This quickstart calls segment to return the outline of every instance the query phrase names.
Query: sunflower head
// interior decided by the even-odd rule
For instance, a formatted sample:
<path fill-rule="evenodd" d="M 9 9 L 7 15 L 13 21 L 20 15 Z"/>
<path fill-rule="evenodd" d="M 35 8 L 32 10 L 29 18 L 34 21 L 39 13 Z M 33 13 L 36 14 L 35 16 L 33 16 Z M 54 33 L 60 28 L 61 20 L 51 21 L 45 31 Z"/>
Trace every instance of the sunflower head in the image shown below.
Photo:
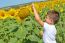
<path fill-rule="evenodd" d="M 6 16 L 6 11 L 4 10 L 0 10 L 0 19 L 4 19 L 8 16 Z"/>
<path fill-rule="evenodd" d="M 12 8 L 8 11 L 9 16 L 14 17 L 16 14 L 16 10 Z"/>
<path fill-rule="evenodd" d="M 29 9 L 27 8 L 21 8 L 20 10 L 19 8 L 18 15 L 21 19 L 23 19 L 29 15 Z"/>

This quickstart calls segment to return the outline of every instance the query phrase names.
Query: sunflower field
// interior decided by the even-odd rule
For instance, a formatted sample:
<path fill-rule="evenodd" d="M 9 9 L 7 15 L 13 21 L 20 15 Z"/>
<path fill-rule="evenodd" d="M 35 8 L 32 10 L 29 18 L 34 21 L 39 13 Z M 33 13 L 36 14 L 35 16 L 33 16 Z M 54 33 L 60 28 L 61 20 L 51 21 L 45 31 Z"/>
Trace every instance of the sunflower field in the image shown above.
<path fill-rule="evenodd" d="M 34 17 L 34 15 L 32 9 L 31 3 L 27 5 L 22 7 L 22 6 L 16 9 L 15 8 L 11 8 L 7 10 L 3 9 L 0 9 L 0 43 L 43 43 L 42 36 L 42 31 L 44 30 L 43 27 L 40 26 L 36 21 Z M 36 8 L 39 13 L 40 16 L 43 21 L 45 20 L 45 18 L 44 20 L 45 16 L 49 10 L 55 10 L 59 12 L 60 12 L 60 18 L 58 23 L 56 24 L 55 24 L 57 29 L 57 33 L 56 38 L 57 43 L 65 43 L 65 1 L 63 0 L 56 0 L 50 1 L 51 0 L 44 2 L 34 2 L 34 4 Z"/>

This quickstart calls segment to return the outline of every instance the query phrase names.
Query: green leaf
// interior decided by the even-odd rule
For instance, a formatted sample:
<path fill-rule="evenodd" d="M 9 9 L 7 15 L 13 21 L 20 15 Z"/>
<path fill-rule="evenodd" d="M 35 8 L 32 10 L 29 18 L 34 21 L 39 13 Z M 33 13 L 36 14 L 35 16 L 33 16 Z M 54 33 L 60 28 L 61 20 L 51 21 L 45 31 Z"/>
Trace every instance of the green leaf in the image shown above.
<path fill-rule="evenodd" d="M 6 43 L 1 39 L 0 39 L 0 43 Z"/>
<path fill-rule="evenodd" d="M 11 38 L 9 42 L 7 43 L 16 43 L 17 42 L 17 38 Z"/>
<path fill-rule="evenodd" d="M 43 40 L 41 39 L 37 42 L 39 43 L 43 43 Z"/>
<path fill-rule="evenodd" d="M 18 38 L 25 39 L 27 33 L 28 33 L 25 29 L 21 28 L 15 33 L 15 36 Z"/>
<path fill-rule="evenodd" d="M 39 31 L 41 30 L 35 28 L 34 30 L 33 30 L 35 34 L 39 35 Z"/>
<path fill-rule="evenodd" d="M 34 41 L 38 42 L 40 40 L 37 36 L 33 35 L 30 35 L 26 38 L 32 41 Z"/>

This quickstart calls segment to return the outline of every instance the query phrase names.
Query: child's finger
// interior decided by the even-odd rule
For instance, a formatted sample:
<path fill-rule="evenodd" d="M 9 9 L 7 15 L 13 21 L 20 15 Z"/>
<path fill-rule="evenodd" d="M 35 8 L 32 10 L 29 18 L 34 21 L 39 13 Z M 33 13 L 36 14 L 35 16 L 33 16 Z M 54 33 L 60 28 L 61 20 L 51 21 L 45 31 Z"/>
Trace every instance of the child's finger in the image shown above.
<path fill-rule="evenodd" d="M 34 6 L 34 3 L 32 3 L 32 6 Z"/>
<path fill-rule="evenodd" d="M 33 12 L 34 7 L 34 3 L 32 3 L 32 7 L 31 5 L 32 9 Z"/>
<path fill-rule="evenodd" d="M 34 7 L 34 3 L 32 3 L 32 7 Z"/>

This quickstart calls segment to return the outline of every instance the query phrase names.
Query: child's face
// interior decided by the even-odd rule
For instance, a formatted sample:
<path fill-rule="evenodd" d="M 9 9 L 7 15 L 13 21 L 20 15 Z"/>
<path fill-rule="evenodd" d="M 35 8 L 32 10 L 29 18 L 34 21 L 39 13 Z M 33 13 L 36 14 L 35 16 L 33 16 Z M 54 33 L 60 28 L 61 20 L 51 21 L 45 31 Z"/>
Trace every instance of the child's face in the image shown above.
<path fill-rule="evenodd" d="M 49 24 L 53 24 L 53 20 L 48 16 L 46 16 L 45 21 Z"/>

